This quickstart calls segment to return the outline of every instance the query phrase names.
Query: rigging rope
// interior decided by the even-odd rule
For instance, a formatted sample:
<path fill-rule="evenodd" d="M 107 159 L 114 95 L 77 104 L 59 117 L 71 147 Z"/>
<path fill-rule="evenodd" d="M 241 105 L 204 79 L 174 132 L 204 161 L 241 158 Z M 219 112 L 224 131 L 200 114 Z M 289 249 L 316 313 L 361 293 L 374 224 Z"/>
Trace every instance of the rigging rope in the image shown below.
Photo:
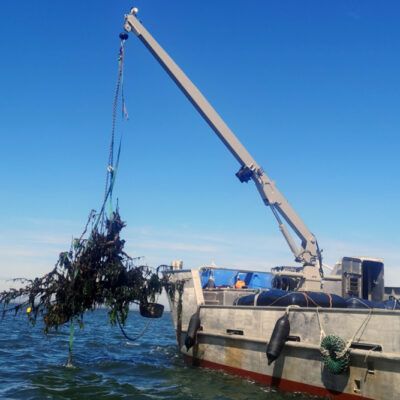
<path fill-rule="evenodd" d="M 122 333 L 126 339 L 132 342 L 136 341 L 137 340 L 144 335 L 144 334 L 147 330 L 152 320 L 153 319 L 149 319 L 144 328 L 137 336 L 133 338 L 127 335 L 127 334 L 124 329 L 117 313 L 116 316 L 119 327 Z"/>
<path fill-rule="evenodd" d="M 99 215 L 102 223 L 104 220 L 104 211 L 107 200 L 109 199 L 110 203 L 109 210 L 111 215 L 113 210 L 112 201 L 112 193 L 119 162 L 121 147 L 121 138 L 120 141 L 117 156 L 116 164 L 114 166 L 114 153 L 115 133 L 116 117 L 118 106 L 119 93 L 121 89 L 121 99 L 122 117 L 125 117 L 128 121 L 128 114 L 126 108 L 124 96 L 123 85 L 124 44 L 128 37 L 127 33 L 121 33 L 120 36 L 121 41 L 118 59 L 119 66 L 116 85 L 114 93 L 111 130 L 111 135 L 108 160 L 103 205 Z"/>
<path fill-rule="evenodd" d="M 122 119 L 129 119 L 125 102 L 123 85 L 124 81 L 124 46 L 125 42 L 128 38 L 128 34 L 124 32 L 119 35 L 121 41 L 118 59 L 119 66 L 116 85 L 114 93 L 111 130 L 111 138 L 110 143 L 106 178 L 103 204 L 96 225 L 96 226 L 101 219 L 101 225 L 103 225 L 105 207 L 108 199 L 109 201 L 109 213 L 111 217 L 113 212 L 112 194 L 118 169 L 121 149 L 122 137 L 120 140 L 115 165 L 114 162 L 114 152 L 115 134 L 116 118 L 118 106 L 119 93 L 121 93 L 121 105 Z M 117 312 L 116 318 L 121 331 L 127 340 L 131 341 L 135 341 L 142 337 L 150 324 L 151 320 L 150 318 L 143 330 L 134 338 L 130 337 L 125 331 Z"/>

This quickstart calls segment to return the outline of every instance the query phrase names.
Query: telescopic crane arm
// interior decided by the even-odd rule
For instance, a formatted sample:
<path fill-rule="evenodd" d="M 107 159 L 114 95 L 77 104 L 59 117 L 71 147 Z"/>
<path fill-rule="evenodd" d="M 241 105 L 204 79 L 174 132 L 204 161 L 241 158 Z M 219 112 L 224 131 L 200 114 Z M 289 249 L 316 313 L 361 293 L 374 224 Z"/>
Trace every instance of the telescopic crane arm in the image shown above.
<path fill-rule="evenodd" d="M 132 31 L 139 38 L 185 95 L 241 165 L 240 170 L 236 174 L 241 182 L 248 182 L 251 178 L 255 183 L 265 205 L 269 206 L 277 220 L 281 231 L 295 257 L 296 261 L 306 266 L 321 266 L 321 257 L 315 236 L 310 231 L 263 170 L 256 162 L 213 108 L 197 88 L 142 25 L 136 16 L 138 9 L 132 8 L 130 14 L 125 15 L 125 21 L 124 28 L 127 32 Z M 286 221 L 302 242 L 299 250 L 286 227 L 283 223 L 281 217 Z"/>

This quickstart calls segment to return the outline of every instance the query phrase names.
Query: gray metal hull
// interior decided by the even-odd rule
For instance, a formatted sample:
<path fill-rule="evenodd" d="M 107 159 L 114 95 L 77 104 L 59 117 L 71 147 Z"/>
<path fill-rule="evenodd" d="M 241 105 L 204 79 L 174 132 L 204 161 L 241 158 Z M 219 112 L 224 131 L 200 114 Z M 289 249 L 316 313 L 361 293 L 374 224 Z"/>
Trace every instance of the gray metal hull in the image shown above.
<path fill-rule="evenodd" d="M 400 398 L 400 311 L 382 310 L 363 310 L 318 308 L 318 314 L 316 308 L 291 308 L 289 312 L 291 341 L 287 341 L 281 354 L 275 362 L 268 366 L 266 355 L 266 348 L 276 322 L 285 312 L 284 307 L 265 307 L 214 305 L 205 305 L 203 291 L 199 283 L 197 270 L 172 273 L 173 279 L 185 279 L 185 286 L 180 305 L 178 293 L 170 302 L 174 325 L 180 350 L 192 364 L 215 369 L 220 369 L 288 392 L 300 392 L 337 399 L 356 398 L 384 400 Z M 353 339 L 353 345 L 351 349 L 351 365 L 347 372 L 337 375 L 332 374 L 322 364 L 320 351 L 321 327 L 327 335 L 334 334 L 338 335 L 346 341 Z M 183 344 L 185 339 L 190 318 L 197 309 L 200 309 L 201 328 L 197 335 L 196 343 L 188 352 Z"/>

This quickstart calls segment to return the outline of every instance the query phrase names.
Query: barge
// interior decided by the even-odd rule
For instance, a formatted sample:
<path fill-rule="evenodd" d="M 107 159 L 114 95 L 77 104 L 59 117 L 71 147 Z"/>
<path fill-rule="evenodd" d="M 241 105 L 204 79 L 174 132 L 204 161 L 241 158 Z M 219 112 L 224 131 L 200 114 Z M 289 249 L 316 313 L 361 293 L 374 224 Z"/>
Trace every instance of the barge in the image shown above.
<path fill-rule="evenodd" d="M 239 274 L 265 275 L 265 272 L 222 269 L 212 266 L 205 266 L 198 269 L 176 269 L 168 272 L 172 281 L 184 281 L 184 290 L 181 296 L 177 293 L 169 299 L 179 348 L 190 365 L 219 370 L 288 392 L 300 392 L 332 399 L 363 399 L 386 400 L 400 398 L 400 310 L 368 307 L 351 308 L 318 307 L 312 304 L 307 307 L 279 306 L 239 305 L 238 299 L 275 290 L 264 288 L 235 288 L 233 283 Z M 344 340 L 349 347 L 350 362 L 347 370 L 337 374 L 332 373 L 324 364 L 321 353 L 321 331 L 327 336 L 336 335 Z M 268 345 L 276 323 L 287 311 L 289 313 L 290 333 L 278 358 L 269 366 L 266 353 Z M 203 278 L 209 270 L 230 272 L 234 279 L 214 288 L 205 287 Z M 187 349 L 185 343 L 191 318 L 198 311 L 200 325 L 192 348 Z M 347 291 L 348 300 L 355 298 L 347 285 L 348 276 L 341 280 L 336 279 L 338 292 Z M 362 302 L 371 305 L 370 300 L 359 297 Z M 399 306 L 394 302 L 394 308 Z"/>

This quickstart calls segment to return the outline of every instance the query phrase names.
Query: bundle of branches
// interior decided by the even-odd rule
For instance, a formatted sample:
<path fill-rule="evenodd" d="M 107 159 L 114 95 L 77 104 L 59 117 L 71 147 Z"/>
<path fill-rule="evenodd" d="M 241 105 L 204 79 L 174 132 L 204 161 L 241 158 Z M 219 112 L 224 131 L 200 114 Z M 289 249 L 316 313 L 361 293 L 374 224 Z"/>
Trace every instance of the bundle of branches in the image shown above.
<path fill-rule="evenodd" d="M 13 309 L 17 312 L 28 307 L 30 321 L 34 324 L 39 316 L 43 317 L 45 334 L 46 333 L 75 318 L 82 327 L 84 311 L 93 310 L 100 305 L 106 305 L 110 309 L 109 314 L 111 324 L 116 324 L 117 320 L 124 324 L 128 315 L 130 302 L 144 305 L 154 301 L 157 294 L 161 293 L 163 286 L 170 292 L 175 290 L 166 276 L 161 277 L 153 270 L 145 266 L 135 266 L 132 259 L 123 251 L 125 242 L 120 237 L 120 232 L 125 225 L 117 211 L 99 225 L 99 216 L 91 213 L 84 232 L 79 239 L 75 239 L 69 251 L 61 253 L 54 269 L 43 277 L 28 281 L 24 287 L 0 292 L 0 303 L 4 303 L 3 316 L 11 302 L 20 301 Z M 88 239 L 82 239 L 90 222 L 92 222 L 92 230 Z M 98 224 L 102 229 L 97 229 Z"/>

